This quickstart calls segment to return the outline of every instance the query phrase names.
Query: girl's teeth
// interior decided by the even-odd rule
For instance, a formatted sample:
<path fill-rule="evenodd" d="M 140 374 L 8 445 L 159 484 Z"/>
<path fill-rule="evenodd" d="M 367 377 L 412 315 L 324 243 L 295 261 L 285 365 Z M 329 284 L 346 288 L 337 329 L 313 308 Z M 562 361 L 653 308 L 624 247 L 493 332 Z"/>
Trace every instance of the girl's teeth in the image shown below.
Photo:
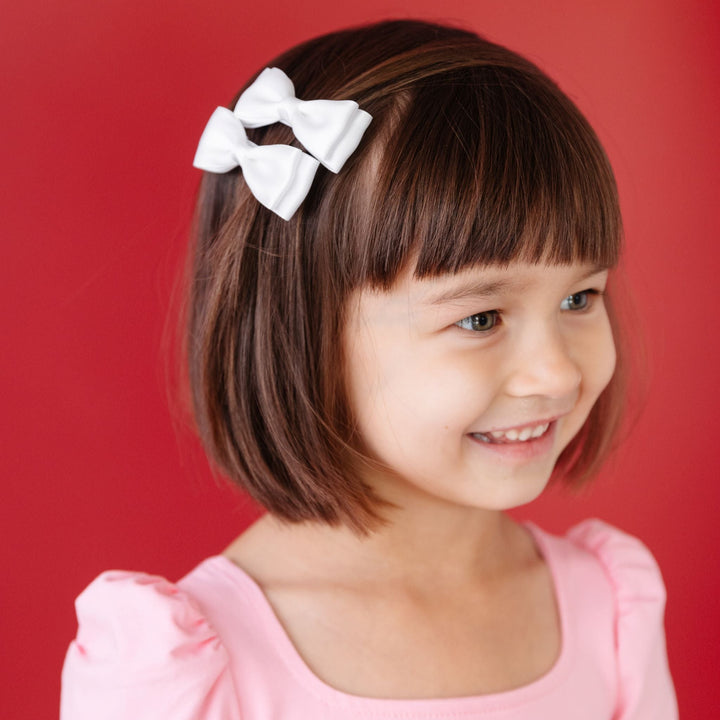
<path fill-rule="evenodd" d="M 489 433 L 477 433 L 476 435 L 485 442 L 491 442 L 495 441 L 500 442 L 522 442 L 542 436 L 547 430 L 550 423 L 544 423 L 544 424 L 532 427 L 526 427 L 519 431 L 515 429 L 511 429 L 507 431 L 492 431 Z"/>

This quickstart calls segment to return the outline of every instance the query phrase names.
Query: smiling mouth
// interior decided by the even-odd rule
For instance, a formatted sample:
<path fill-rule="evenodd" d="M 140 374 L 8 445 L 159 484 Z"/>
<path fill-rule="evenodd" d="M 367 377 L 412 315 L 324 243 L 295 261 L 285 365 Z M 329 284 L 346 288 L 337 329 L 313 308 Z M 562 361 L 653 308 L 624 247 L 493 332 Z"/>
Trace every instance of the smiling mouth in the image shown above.
<path fill-rule="evenodd" d="M 491 431 L 487 433 L 472 433 L 473 437 L 485 443 L 492 444 L 519 444 L 528 442 L 539 438 L 545 435 L 552 423 L 548 422 L 532 426 L 527 426 L 520 429 L 511 429 L 503 431 Z"/>

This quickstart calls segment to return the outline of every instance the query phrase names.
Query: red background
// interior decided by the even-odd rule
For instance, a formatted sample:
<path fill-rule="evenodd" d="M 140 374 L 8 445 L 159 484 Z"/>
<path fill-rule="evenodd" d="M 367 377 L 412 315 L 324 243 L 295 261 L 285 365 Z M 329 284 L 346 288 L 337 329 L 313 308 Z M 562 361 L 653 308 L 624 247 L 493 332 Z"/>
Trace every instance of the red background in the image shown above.
<path fill-rule="evenodd" d="M 251 519 L 251 507 L 214 483 L 192 441 L 174 430 L 165 394 L 162 335 L 198 176 L 190 165 L 198 136 L 215 105 L 227 102 L 249 73 L 292 43 L 346 25 L 392 16 L 456 20 L 531 57 L 560 82 L 598 129 L 618 175 L 627 228 L 626 271 L 648 348 L 649 400 L 628 442 L 588 493 L 577 499 L 554 491 L 520 512 L 556 532 L 586 516 L 599 516 L 641 536 L 659 558 L 669 591 L 666 632 L 683 718 L 713 717 L 720 703 L 716 674 L 720 665 L 718 473 L 718 248 L 720 11 L 714 0 L 487 0 L 438 2 L 366 0 L 355 7 L 328 0 L 258 3 L 198 0 L 50 0 L 42 5 L 3 1 L 0 44 L 2 96 L 0 267 L 2 349 L 0 356 L 2 499 L 0 703 L 2 718 L 56 718 L 62 657 L 75 629 L 73 598 L 100 570 L 115 567 L 159 572 L 175 580 L 202 558 L 223 548 Z"/>

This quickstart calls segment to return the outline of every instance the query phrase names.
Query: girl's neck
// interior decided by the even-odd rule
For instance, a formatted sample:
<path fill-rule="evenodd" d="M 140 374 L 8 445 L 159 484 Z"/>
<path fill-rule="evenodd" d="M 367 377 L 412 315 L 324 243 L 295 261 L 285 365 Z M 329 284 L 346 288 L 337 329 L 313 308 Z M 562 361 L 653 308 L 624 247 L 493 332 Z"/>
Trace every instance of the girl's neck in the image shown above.
<path fill-rule="evenodd" d="M 363 538 L 344 526 L 334 527 L 314 523 L 288 524 L 266 515 L 229 547 L 225 554 L 262 582 L 321 582 L 325 577 L 342 584 L 397 584 L 412 588 L 424 588 L 434 585 L 454 586 L 492 581 L 536 561 L 538 556 L 528 534 L 501 511 L 443 505 L 430 507 L 419 503 L 414 507 L 388 513 L 390 522 Z"/>

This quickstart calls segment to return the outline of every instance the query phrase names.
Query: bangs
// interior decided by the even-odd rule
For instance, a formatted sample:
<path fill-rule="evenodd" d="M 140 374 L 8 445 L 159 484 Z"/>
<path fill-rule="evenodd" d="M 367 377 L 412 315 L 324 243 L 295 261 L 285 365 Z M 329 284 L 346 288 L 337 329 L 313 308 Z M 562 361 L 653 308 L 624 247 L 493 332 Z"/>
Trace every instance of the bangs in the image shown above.
<path fill-rule="evenodd" d="M 363 280 L 387 288 L 410 259 L 416 259 L 415 275 L 419 277 L 455 272 L 472 265 L 506 264 L 514 260 L 564 264 L 583 262 L 610 268 L 618 262 L 622 230 L 616 186 L 608 160 L 593 130 L 575 107 L 548 78 L 536 71 L 532 74 L 494 64 L 442 73 L 416 83 L 393 123 L 378 164 L 367 233 L 366 265 Z"/>

